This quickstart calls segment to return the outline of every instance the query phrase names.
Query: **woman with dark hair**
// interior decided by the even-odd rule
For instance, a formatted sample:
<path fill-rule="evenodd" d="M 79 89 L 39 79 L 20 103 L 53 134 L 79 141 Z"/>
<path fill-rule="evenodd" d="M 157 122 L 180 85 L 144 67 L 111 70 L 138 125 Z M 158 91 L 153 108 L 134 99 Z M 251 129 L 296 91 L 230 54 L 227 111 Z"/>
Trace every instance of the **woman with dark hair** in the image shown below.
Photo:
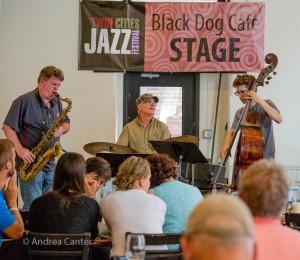
<path fill-rule="evenodd" d="M 189 214 L 192 210 L 203 198 L 202 194 L 197 187 L 176 180 L 178 175 L 178 168 L 174 160 L 167 155 L 161 154 L 151 154 L 146 158 L 150 165 L 151 171 L 151 191 L 166 203 L 167 209 L 165 220 L 163 227 L 164 233 L 180 232 L 184 231 L 187 219 Z"/>
<path fill-rule="evenodd" d="M 69 152 L 62 155 L 58 161 L 56 167 L 54 174 L 53 190 L 34 200 L 30 208 L 29 217 L 29 230 L 34 232 L 45 233 L 74 233 L 74 234 L 87 232 L 91 232 L 91 238 L 94 239 L 98 233 L 98 222 L 100 211 L 98 203 L 94 200 L 85 195 L 84 175 L 86 171 L 86 164 L 82 155 L 75 153 Z"/>
<path fill-rule="evenodd" d="M 94 198 L 97 191 L 105 185 L 107 181 L 111 178 L 111 169 L 110 165 L 108 161 L 100 157 L 91 157 L 86 160 L 86 173 L 84 177 L 85 179 L 86 188 L 86 192 L 89 197 Z"/>

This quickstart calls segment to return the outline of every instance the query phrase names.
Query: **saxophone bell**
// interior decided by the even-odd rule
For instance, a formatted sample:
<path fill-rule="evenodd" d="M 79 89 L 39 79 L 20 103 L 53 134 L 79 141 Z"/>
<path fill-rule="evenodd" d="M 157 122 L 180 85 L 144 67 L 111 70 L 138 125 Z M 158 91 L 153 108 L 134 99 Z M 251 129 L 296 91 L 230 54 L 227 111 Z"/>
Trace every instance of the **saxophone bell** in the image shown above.
<path fill-rule="evenodd" d="M 52 150 L 53 148 L 53 155 L 49 160 L 54 156 L 58 159 L 62 156 L 61 155 L 66 151 L 62 148 L 62 144 L 61 146 L 60 142 L 56 142 L 53 147 Z"/>

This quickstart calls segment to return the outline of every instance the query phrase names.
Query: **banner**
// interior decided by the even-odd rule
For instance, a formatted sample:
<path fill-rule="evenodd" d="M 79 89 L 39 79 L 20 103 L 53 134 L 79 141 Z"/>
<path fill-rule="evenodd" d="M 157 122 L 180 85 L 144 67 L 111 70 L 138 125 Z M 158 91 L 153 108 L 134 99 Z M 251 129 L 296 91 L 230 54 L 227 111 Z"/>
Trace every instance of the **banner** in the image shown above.
<path fill-rule="evenodd" d="M 132 2 L 128 3 L 111 1 L 103 2 L 89 2 L 80 2 L 79 69 L 112 72 L 128 71 L 151 72 L 233 72 L 246 71 L 257 72 L 262 70 L 264 63 L 264 3 L 188 2 Z"/>

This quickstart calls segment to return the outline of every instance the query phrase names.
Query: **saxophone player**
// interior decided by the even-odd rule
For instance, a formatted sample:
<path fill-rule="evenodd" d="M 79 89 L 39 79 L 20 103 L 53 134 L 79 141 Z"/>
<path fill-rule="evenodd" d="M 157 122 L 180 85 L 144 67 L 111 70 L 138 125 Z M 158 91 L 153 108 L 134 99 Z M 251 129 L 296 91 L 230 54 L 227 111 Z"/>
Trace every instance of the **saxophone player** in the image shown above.
<path fill-rule="evenodd" d="M 23 181 L 20 177 L 20 165 L 25 164 L 29 165 L 34 163 L 37 159 L 37 154 L 34 150 L 42 141 L 46 134 L 50 135 L 49 146 L 52 147 L 55 143 L 59 141 L 61 135 L 68 132 L 70 128 L 70 120 L 67 115 L 61 120 L 60 124 L 56 126 L 52 133 L 47 134 L 59 117 L 64 112 L 61 100 L 57 94 L 62 81 L 64 80 L 64 75 L 62 71 L 54 66 L 47 66 L 42 69 L 38 78 L 38 87 L 32 91 L 20 96 L 13 102 L 5 119 L 2 129 L 6 137 L 11 140 L 14 144 L 17 155 L 16 162 L 16 168 L 19 178 L 19 183 L 22 199 L 24 203 L 23 210 L 28 211 L 33 200 L 47 192 L 52 188 L 55 161 L 54 157 L 50 159 L 45 164 L 37 173 L 33 179 L 29 181 Z"/>

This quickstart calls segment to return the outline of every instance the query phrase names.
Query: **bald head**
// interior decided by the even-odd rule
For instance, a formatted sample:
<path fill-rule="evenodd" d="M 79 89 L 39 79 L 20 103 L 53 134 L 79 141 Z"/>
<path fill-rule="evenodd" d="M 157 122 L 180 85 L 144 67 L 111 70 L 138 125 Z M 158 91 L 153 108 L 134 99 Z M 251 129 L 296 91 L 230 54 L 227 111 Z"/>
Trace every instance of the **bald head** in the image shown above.
<path fill-rule="evenodd" d="M 181 245 L 184 252 L 185 260 L 200 259 L 253 259 L 254 254 L 253 229 L 252 217 L 250 211 L 244 202 L 238 198 L 225 194 L 218 194 L 213 196 L 211 195 L 207 196 L 204 200 L 197 205 L 190 215 L 187 223 L 185 235 L 181 240 Z"/>

